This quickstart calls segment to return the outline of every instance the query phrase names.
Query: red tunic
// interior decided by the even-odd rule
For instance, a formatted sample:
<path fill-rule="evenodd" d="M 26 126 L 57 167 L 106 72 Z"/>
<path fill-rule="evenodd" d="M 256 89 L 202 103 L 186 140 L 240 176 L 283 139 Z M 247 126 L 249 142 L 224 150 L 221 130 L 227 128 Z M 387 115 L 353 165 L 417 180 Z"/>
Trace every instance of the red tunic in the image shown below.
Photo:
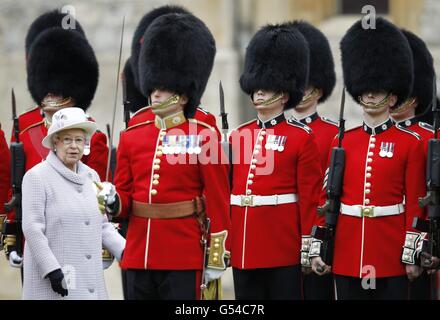
<path fill-rule="evenodd" d="M 128 127 L 148 121 L 154 121 L 155 117 L 154 113 L 152 111 L 150 105 L 139 110 L 133 114 L 129 121 Z M 207 124 L 215 128 L 215 130 L 219 133 L 218 129 L 216 125 L 216 118 L 210 113 L 206 110 L 202 108 L 198 107 L 194 116 L 194 119 L 198 120 Z"/>
<path fill-rule="evenodd" d="M 183 155 L 165 154 L 165 146 L 163 141 L 171 141 L 171 137 L 176 139 L 193 137 L 198 135 L 212 142 L 214 152 L 221 154 L 221 146 L 214 128 L 194 120 L 190 120 L 170 129 L 158 129 L 152 120 L 134 126 L 121 133 L 117 157 L 117 168 L 115 178 L 115 184 L 121 200 L 121 217 L 129 217 L 126 248 L 121 266 L 125 269 L 200 270 L 204 261 L 200 241 L 201 232 L 195 216 L 176 219 L 154 219 L 138 217 L 130 214 L 133 201 L 148 203 L 171 203 L 190 200 L 203 195 L 206 197 L 206 213 L 211 219 L 211 233 L 230 231 L 228 165 L 220 163 L 203 163 L 199 155 L 185 153 Z M 226 240 L 226 250 L 229 250 L 230 234 Z M 176 156 L 185 161 L 175 164 Z"/>
<path fill-rule="evenodd" d="M 328 155 L 330 150 L 330 147 L 335 137 L 338 133 L 338 124 L 324 117 L 320 117 L 317 112 L 309 116 L 298 120 L 299 121 L 304 124 L 311 128 L 315 136 L 321 160 L 322 170 L 324 173 L 327 166 Z"/>
<path fill-rule="evenodd" d="M 0 126 L 0 183 L 0 214 L 5 214 L 4 204 L 8 199 L 8 192 L 11 184 L 10 179 L 10 155 L 8 146 L 5 137 L 4 133 L 1 129 L 1 123 Z"/>
<path fill-rule="evenodd" d="M 288 194 L 297 194 L 299 201 L 292 203 L 246 207 L 232 205 L 232 266 L 241 269 L 266 268 L 295 265 L 300 264 L 301 236 L 309 235 L 315 218 L 319 192 L 322 180 L 318 151 L 314 135 L 308 127 L 293 119 L 286 121 L 283 114 L 263 123 L 259 120 L 255 120 L 243 125 L 231 133 L 231 137 L 233 160 L 233 195 L 260 195 L 264 196 Z M 273 146 L 276 136 L 279 140 L 278 145 L 285 148 L 281 151 L 274 151 L 265 147 L 268 142 Z"/>
<path fill-rule="evenodd" d="M 389 120 L 383 124 L 373 128 L 366 125 L 349 130 L 345 134 L 342 145 L 346 153 L 346 163 L 341 202 L 346 205 L 377 206 L 388 206 L 405 203 L 404 212 L 400 214 L 380 217 L 356 217 L 343 214 L 339 215 L 336 231 L 333 270 L 335 274 L 354 277 L 361 277 L 370 272 L 367 267 L 372 265 L 375 269 L 375 276 L 379 278 L 406 275 L 405 266 L 401 261 L 402 247 L 404 243 L 406 231 L 414 231 L 412 227 L 413 217 L 425 218 L 424 210 L 418 206 L 418 198 L 425 195 L 425 160 L 422 140 L 417 134 L 404 128 L 393 125 L 393 121 Z M 391 157 L 381 155 L 381 148 L 391 151 Z M 320 203 L 324 203 L 326 196 L 324 187 Z M 319 224 L 324 226 L 324 218 L 319 218 Z M 337 145 L 339 139 L 335 138 L 332 148 Z"/>
<path fill-rule="evenodd" d="M 434 138 L 434 130 L 432 126 L 426 123 L 417 121 L 417 118 L 413 118 L 397 123 L 401 126 L 407 128 L 407 129 L 417 133 L 421 138 L 425 146 L 425 151 L 427 156 L 427 154 L 428 144 L 429 140 Z"/>
<path fill-rule="evenodd" d="M 32 125 L 43 120 L 42 110 L 39 106 L 35 106 L 19 115 L 19 130 L 20 132 Z M 12 136 L 13 138 L 13 133 Z"/>

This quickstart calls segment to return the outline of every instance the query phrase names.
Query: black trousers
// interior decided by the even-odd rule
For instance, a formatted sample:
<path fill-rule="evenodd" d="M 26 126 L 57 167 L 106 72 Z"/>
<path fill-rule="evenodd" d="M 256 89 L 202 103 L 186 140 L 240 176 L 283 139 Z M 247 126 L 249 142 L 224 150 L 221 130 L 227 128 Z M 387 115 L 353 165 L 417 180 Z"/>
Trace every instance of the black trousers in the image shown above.
<path fill-rule="evenodd" d="M 235 293 L 235 300 L 260 300 L 264 299 L 269 300 L 301 300 L 301 268 L 298 266 L 292 266 L 272 268 L 242 270 L 234 268 L 233 273 Z"/>
<path fill-rule="evenodd" d="M 409 286 L 409 282 L 407 276 L 403 276 L 380 278 L 375 279 L 375 288 L 365 289 L 363 288 L 362 283 L 363 279 L 360 278 L 334 275 L 336 284 L 336 294 L 338 300 L 408 300 Z"/>
<path fill-rule="evenodd" d="M 129 300 L 196 300 L 196 270 L 145 270 L 129 269 L 126 271 L 127 285 L 127 295 Z"/>
<path fill-rule="evenodd" d="M 430 277 L 427 273 L 425 269 L 422 274 L 417 278 L 413 281 L 409 283 L 410 300 L 430 300 L 431 298 L 431 286 Z"/>
<path fill-rule="evenodd" d="M 320 276 L 315 273 L 312 273 L 307 275 L 303 275 L 303 292 L 304 300 L 334 300 L 334 281 L 333 274 L 329 274 Z"/>

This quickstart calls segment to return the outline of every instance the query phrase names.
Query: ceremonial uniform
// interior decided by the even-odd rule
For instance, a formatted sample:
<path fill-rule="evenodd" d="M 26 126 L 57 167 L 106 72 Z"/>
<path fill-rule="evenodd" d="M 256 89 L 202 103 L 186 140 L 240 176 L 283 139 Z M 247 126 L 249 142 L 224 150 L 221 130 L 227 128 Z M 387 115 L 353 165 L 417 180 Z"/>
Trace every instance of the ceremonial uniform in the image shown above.
<path fill-rule="evenodd" d="M 130 114 L 125 113 L 127 110 L 124 110 L 124 119 L 126 123 L 127 128 L 133 125 L 150 120 L 154 120 L 154 116 L 153 114 L 147 119 L 141 119 L 141 121 L 136 121 L 135 114 L 143 112 L 140 110 L 149 105 L 147 97 L 144 96 L 139 88 L 138 65 L 140 49 L 143 42 L 143 37 L 145 32 L 148 27 L 156 18 L 168 13 L 187 13 L 187 11 L 181 7 L 177 6 L 162 6 L 152 10 L 144 15 L 137 26 L 133 36 L 131 47 L 131 57 L 126 62 L 123 72 L 123 85 L 125 95 L 124 100 L 124 105 L 128 104 L 128 111 L 133 114 L 129 120 Z M 125 270 L 121 270 L 124 299 L 128 298 L 127 285 L 127 278 Z M 119 218 L 120 226 L 120 232 L 125 238 L 128 228 L 128 220 Z"/>
<path fill-rule="evenodd" d="M 412 131 L 418 134 L 424 145 L 424 152 L 427 156 L 428 146 L 429 139 L 433 139 L 434 135 L 434 131 L 432 126 L 424 122 L 419 122 L 415 116 L 414 118 L 399 122 L 398 125 L 402 127 Z M 411 300 L 431 300 L 431 284 L 430 277 L 425 270 L 422 275 L 410 283 L 410 287 L 409 296 Z"/>
<path fill-rule="evenodd" d="M 392 120 L 373 128 L 365 125 L 346 131 L 342 145 L 346 152 L 346 163 L 341 202 L 341 214 L 338 220 L 335 243 L 334 261 L 333 270 L 335 274 L 353 277 L 363 277 L 367 271 L 362 269 L 366 266 L 374 266 L 376 278 L 400 276 L 406 274 L 404 265 L 400 260 L 403 245 L 405 241 L 405 231 L 413 231 L 412 222 L 414 217 L 424 217 L 424 210 L 418 206 L 418 198 L 425 194 L 423 144 L 418 135 L 399 126 L 394 126 Z M 327 197 L 323 191 L 321 205 Z M 331 147 L 338 145 L 337 138 Z"/>
<path fill-rule="evenodd" d="M 414 73 L 414 82 L 410 96 L 405 102 L 391 111 L 391 115 L 408 114 L 407 109 L 413 108 L 410 113 L 414 113 L 414 117 L 397 122 L 399 125 L 419 134 L 425 146 L 424 150 L 427 156 L 428 148 L 428 141 L 434 137 L 434 131 L 432 126 L 424 122 L 420 122 L 420 118 L 432 123 L 433 119 L 432 108 L 432 89 L 434 85 L 433 80 L 435 76 L 434 64 L 432 56 L 423 40 L 414 34 L 406 30 L 402 30 L 410 46 L 413 55 Z M 422 275 L 410 283 L 410 300 L 429 300 L 431 297 L 431 287 L 430 278 L 425 270 Z M 415 110 L 413 103 L 417 103 Z"/>
<path fill-rule="evenodd" d="M 320 159 L 322 170 L 323 173 L 327 167 L 327 162 L 329 153 L 331 149 L 330 147 L 334 139 L 338 133 L 338 124 L 330 119 L 318 115 L 318 113 L 315 113 L 307 117 L 300 119 L 296 119 L 310 128 L 314 133 L 320 156 Z"/>
<path fill-rule="evenodd" d="M 425 211 L 418 206 L 418 199 L 425 194 L 425 160 L 422 142 L 419 135 L 395 124 L 389 119 L 373 128 L 366 123 L 345 132 L 342 147 L 345 151 L 345 165 L 340 202 L 340 214 L 337 221 L 332 271 L 335 275 L 337 299 L 363 299 L 367 300 L 406 299 L 408 291 L 408 281 L 405 264 L 414 264 L 417 245 L 420 235 L 412 227 L 413 217 L 425 217 Z M 408 97 L 413 81 L 411 52 L 408 44 L 402 33 L 388 21 L 378 17 L 376 21 L 376 29 L 363 29 L 361 21 L 356 22 L 347 32 L 341 42 L 341 48 L 345 85 L 351 96 L 366 108 L 379 108 L 383 114 L 387 114 L 388 104 L 366 105 L 361 98 L 364 93 L 384 92 L 396 95 L 397 103 L 401 103 Z M 310 257 L 319 256 L 321 241 L 314 239 L 311 244 Z M 326 199 L 326 187 L 328 171 L 326 171 L 320 204 L 323 205 Z M 325 217 L 318 217 L 318 225 L 324 226 Z M 384 68 L 389 65 L 395 66 L 384 73 Z M 369 287 L 373 278 L 375 282 L 376 287 Z M 335 138 L 332 147 L 337 146 L 339 141 Z M 361 59 L 372 55 L 376 55 L 370 59 Z M 364 74 L 361 81 L 359 74 Z"/>
<path fill-rule="evenodd" d="M 132 116 L 129 122 L 129 127 L 133 126 L 137 124 L 142 123 L 147 121 L 151 121 L 155 119 L 155 114 L 151 111 L 151 107 L 147 106 L 140 109 L 135 113 Z M 215 130 L 220 136 L 220 133 L 216 124 L 216 120 L 215 116 L 210 113 L 206 110 L 198 106 L 194 115 L 194 119 L 207 124 L 215 129 Z"/>
<path fill-rule="evenodd" d="M 327 167 L 328 156 L 331 151 L 331 146 L 334 139 L 338 133 L 338 124 L 324 117 L 318 115 L 318 112 L 306 117 L 298 120 L 308 126 L 312 131 L 315 136 L 319 154 L 320 155 L 321 173 L 322 171 L 321 181 L 323 181 L 325 171 Z M 303 276 L 303 295 L 305 300 L 332 300 L 334 297 L 334 284 L 332 274 L 328 275 L 320 276 L 314 273 Z M 308 267 L 308 258 L 306 263 L 305 266 Z"/>
<path fill-rule="evenodd" d="M 124 269 L 201 270 L 203 256 L 200 244 L 200 228 L 195 215 L 184 219 L 147 219 L 136 215 L 139 205 L 158 203 L 171 203 L 201 198 L 203 192 L 206 198 L 206 212 L 213 222 L 211 226 L 213 234 L 229 228 L 227 215 L 229 211 L 228 205 L 229 191 L 227 187 L 227 164 L 211 164 L 201 165 L 197 159 L 199 154 L 190 153 L 189 148 L 203 148 L 202 141 L 209 138 L 214 145 L 220 148 L 214 128 L 194 120 L 187 120 L 182 117 L 183 123 L 170 129 L 158 129 L 152 120 L 131 128 L 121 134 L 118 152 L 118 167 L 115 181 L 122 205 L 121 216 L 125 216 L 134 211 L 130 218 L 126 248 L 122 264 Z M 182 144 L 176 144 L 184 139 L 193 139 L 195 144 L 186 149 L 184 164 L 172 164 L 178 157 L 163 150 L 172 146 L 171 140 L 176 142 L 175 147 L 182 148 Z M 197 162 L 189 164 L 190 157 Z M 210 136 L 205 134 L 211 132 Z"/>
<path fill-rule="evenodd" d="M 120 136 L 115 182 L 121 206 L 120 216 L 129 218 L 127 242 L 121 266 L 126 270 L 128 299 L 200 299 L 200 285 L 202 281 L 202 268 L 223 271 L 227 265 L 226 258 L 230 249 L 230 220 L 228 170 L 227 159 L 223 159 L 219 137 L 215 128 L 194 118 L 198 106 L 212 68 L 215 52 L 215 42 L 210 32 L 200 19 L 188 13 L 168 13 L 155 18 L 143 35 L 143 41 L 139 57 L 139 87 L 146 98 L 155 90 L 159 88 L 173 92 L 177 96 L 184 94 L 188 99 L 182 111 L 163 118 L 156 116 L 151 120 L 153 113 L 147 108 L 133 117 L 129 126 Z M 206 265 L 204 265 L 205 254 L 200 242 L 205 230 L 206 217 L 210 219 L 209 252 Z M 144 122 L 137 123 L 141 116 L 147 116 Z M 169 55 L 167 60 L 162 60 L 164 51 Z"/>
<path fill-rule="evenodd" d="M 260 120 L 254 120 L 238 128 L 231 136 L 234 157 L 233 186 L 231 199 L 232 209 L 233 242 L 232 249 L 232 267 L 241 270 L 249 270 L 263 268 L 280 268 L 290 266 L 298 266 L 300 262 L 301 237 L 310 234 L 317 205 L 316 193 L 321 183 L 321 174 L 314 135 L 308 127 L 292 119 L 286 121 L 283 114 L 264 123 Z M 252 135 L 252 145 L 234 143 L 242 135 Z M 277 290 L 286 294 L 281 287 L 277 288 L 275 284 L 271 291 L 272 297 L 277 298 Z M 258 175 L 259 170 L 269 170 L 269 166 L 273 166 L 272 170 Z M 252 286 L 245 288 L 240 288 L 243 292 L 252 290 Z M 273 203 L 263 204 L 272 199 Z"/>
<path fill-rule="evenodd" d="M 4 133 L 1 129 L 1 124 L 0 127 L 0 171 L 0 240 L 3 227 L 3 223 L 6 218 L 6 214 L 5 210 L 4 205 L 7 201 L 8 197 L 8 191 L 10 187 L 10 156 L 8 146 L 5 138 Z"/>
<path fill-rule="evenodd" d="M 283 113 L 265 121 L 258 118 L 241 126 L 231 134 L 233 172 L 231 201 L 232 209 L 232 261 L 236 299 L 301 299 L 301 236 L 309 236 L 317 206 L 317 196 L 321 181 L 321 172 L 318 152 L 314 135 L 308 127 L 293 119 L 286 121 Z M 263 89 L 289 94 L 289 98 L 284 106 L 284 110 L 295 107 L 302 98 L 307 80 L 308 64 L 308 48 L 304 37 L 297 31 L 285 25 L 269 26 L 261 28 L 252 39 L 247 49 L 244 72 L 239 81 L 244 92 L 252 96 L 254 92 Z"/>
<path fill-rule="evenodd" d="M 433 139 L 434 135 L 434 131 L 433 127 L 429 124 L 424 122 L 420 122 L 416 117 L 409 119 L 396 123 L 400 126 L 405 128 L 418 134 L 424 145 L 424 150 L 426 155 L 427 155 L 428 143 L 430 139 Z"/>
<path fill-rule="evenodd" d="M 320 117 L 316 111 L 312 113 L 317 108 L 316 105 L 323 105 L 333 91 L 336 81 L 336 76 L 334 62 L 330 46 L 327 38 L 321 31 L 312 25 L 304 21 L 294 21 L 289 25 L 299 31 L 305 38 L 308 44 L 310 53 L 310 65 L 308 83 L 308 90 L 297 107 L 298 111 L 294 113 L 298 120 L 312 129 L 316 139 L 321 162 L 322 173 L 325 171 L 331 143 L 338 132 L 338 127 L 336 123 L 324 117 Z M 303 272 L 303 296 L 305 300 L 329 300 L 333 299 L 334 288 L 332 275 L 319 276 L 314 273 Z M 309 239 L 305 238 L 303 245 L 305 249 L 302 253 L 305 271 L 311 270 L 307 253 L 308 243 Z M 300 113 L 308 116 L 297 118 Z M 319 93 L 319 99 L 317 99 Z"/>

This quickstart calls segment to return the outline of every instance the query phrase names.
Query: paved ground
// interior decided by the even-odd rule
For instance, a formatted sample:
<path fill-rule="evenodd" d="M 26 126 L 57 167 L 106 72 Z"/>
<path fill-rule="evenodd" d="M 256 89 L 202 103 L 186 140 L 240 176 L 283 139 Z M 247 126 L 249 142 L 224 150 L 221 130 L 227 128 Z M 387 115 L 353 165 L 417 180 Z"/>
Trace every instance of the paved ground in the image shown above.
<path fill-rule="evenodd" d="M 0 259 L 0 300 L 10 300 L 21 299 L 21 283 L 19 270 L 14 268 L 9 267 L 9 265 L 3 255 Z M 120 269 L 117 263 L 113 263 L 111 267 L 104 272 L 108 293 L 111 300 L 122 300 L 123 298 L 122 288 L 120 274 Z M 224 290 L 223 293 L 224 299 L 233 299 L 234 297 L 233 293 L 232 274 L 230 268 L 226 273 L 222 281 Z"/>

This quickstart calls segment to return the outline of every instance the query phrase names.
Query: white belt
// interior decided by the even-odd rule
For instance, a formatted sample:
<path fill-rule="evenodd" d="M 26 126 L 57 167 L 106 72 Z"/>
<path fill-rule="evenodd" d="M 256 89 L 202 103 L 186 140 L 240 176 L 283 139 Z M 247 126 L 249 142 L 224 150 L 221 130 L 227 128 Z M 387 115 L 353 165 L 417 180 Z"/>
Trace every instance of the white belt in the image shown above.
<path fill-rule="evenodd" d="M 381 217 L 386 216 L 397 215 L 404 212 L 404 204 L 398 204 L 387 206 L 372 206 L 352 205 L 348 205 L 341 203 L 341 207 L 340 209 L 342 214 L 357 217 Z"/>
<path fill-rule="evenodd" d="M 298 195 L 293 193 L 291 194 L 274 195 L 266 196 L 252 195 L 246 196 L 248 195 L 231 195 L 230 204 L 233 205 L 244 207 L 248 206 L 253 207 L 255 206 L 274 205 L 290 203 L 294 203 L 298 201 Z"/>

